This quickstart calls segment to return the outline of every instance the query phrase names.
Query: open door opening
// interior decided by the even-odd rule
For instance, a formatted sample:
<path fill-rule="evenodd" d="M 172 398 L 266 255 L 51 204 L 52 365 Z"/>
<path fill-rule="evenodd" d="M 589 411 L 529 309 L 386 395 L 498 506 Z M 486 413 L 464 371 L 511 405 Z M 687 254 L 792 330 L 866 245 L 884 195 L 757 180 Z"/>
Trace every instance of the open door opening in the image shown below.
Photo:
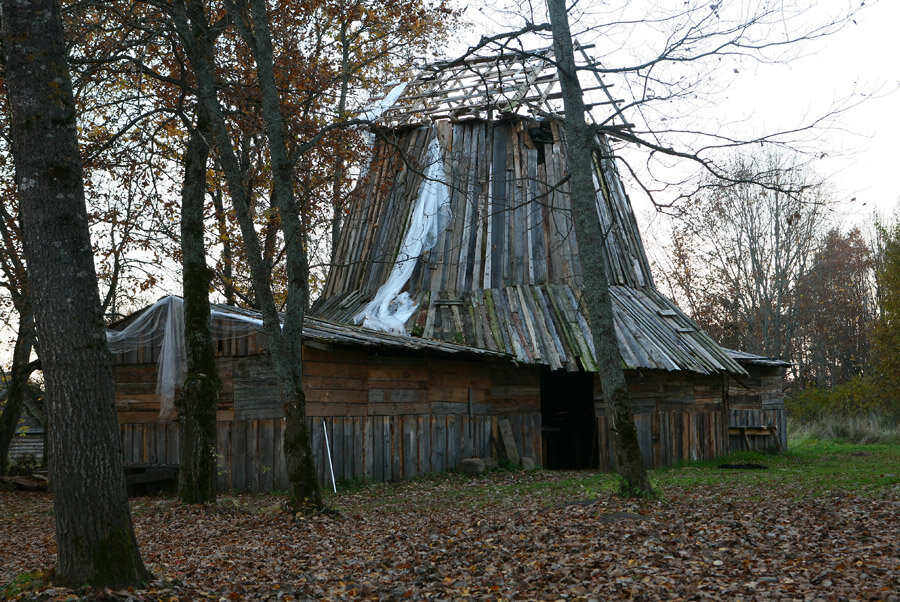
<path fill-rule="evenodd" d="M 544 368 L 541 377 L 542 451 L 542 464 L 545 469 L 590 469 L 598 467 L 598 458 L 596 428 L 593 403 L 593 374 L 581 372 L 552 371 Z"/>

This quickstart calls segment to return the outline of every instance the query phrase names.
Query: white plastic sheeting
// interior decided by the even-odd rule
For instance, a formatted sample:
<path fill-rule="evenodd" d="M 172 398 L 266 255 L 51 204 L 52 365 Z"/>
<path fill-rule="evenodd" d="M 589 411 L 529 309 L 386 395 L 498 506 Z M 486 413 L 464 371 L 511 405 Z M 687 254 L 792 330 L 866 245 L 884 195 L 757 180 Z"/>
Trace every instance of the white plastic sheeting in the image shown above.
<path fill-rule="evenodd" d="M 447 184 L 442 148 L 436 135 L 427 148 L 424 178 L 400 249 L 387 281 L 381 286 L 372 301 L 355 317 L 355 321 L 366 327 L 387 332 L 406 333 L 405 324 L 415 311 L 417 306 L 406 292 L 400 293 L 412 274 L 419 256 L 433 247 L 451 219 L 450 192 Z"/>
<path fill-rule="evenodd" d="M 142 348 L 159 346 L 159 354 L 157 362 L 157 394 L 160 400 L 160 420 L 173 420 L 176 416 L 174 401 L 176 394 L 183 384 L 186 372 L 186 353 L 184 333 L 184 318 L 183 299 L 175 296 L 169 296 L 162 299 L 145 311 L 122 330 L 107 330 L 107 343 L 110 353 L 124 353 Z M 219 340 L 242 337 L 262 331 L 262 319 L 219 311 L 213 308 L 212 313 L 212 339 Z"/>
<path fill-rule="evenodd" d="M 401 82 L 393 87 L 383 98 L 367 106 L 360 114 L 360 119 L 365 119 L 370 121 L 374 121 L 381 117 L 382 114 L 393 106 L 406 89 L 408 82 Z"/>

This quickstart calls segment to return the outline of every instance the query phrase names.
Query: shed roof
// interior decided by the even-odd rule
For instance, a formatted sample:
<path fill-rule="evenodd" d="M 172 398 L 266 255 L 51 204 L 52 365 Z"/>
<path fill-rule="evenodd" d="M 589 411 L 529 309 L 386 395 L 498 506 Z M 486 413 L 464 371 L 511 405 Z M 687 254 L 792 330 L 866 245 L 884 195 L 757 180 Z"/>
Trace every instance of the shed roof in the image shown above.
<path fill-rule="evenodd" d="M 779 358 L 761 356 L 744 351 L 724 348 L 727 354 L 739 363 L 743 365 L 750 365 L 772 367 L 789 367 L 793 364 L 789 362 Z"/>
<path fill-rule="evenodd" d="M 340 323 L 307 315 L 304 320 L 303 334 L 305 339 L 324 344 L 358 346 L 381 349 L 428 351 L 453 355 L 457 354 L 512 359 L 509 354 L 487 349 L 481 349 L 440 340 L 412 337 L 379 331 L 352 324 Z M 214 326 L 214 341 L 229 343 L 220 347 L 219 355 L 240 354 L 251 354 L 265 349 L 261 314 L 255 310 L 215 303 L 211 303 L 212 315 Z M 138 350 L 136 346 L 128 345 L 129 351 L 120 353 L 119 363 L 128 363 L 124 356 L 140 357 L 149 362 L 156 361 L 160 353 L 159 348 L 165 334 L 165 315 L 161 320 L 154 322 L 157 330 L 148 337 L 145 333 L 139 336 L 147 349 Z M 143 308 L 110 325 L 110 330 L 123 331 L 139 317 L 166 311 L 168 303 L 173 300 L 182 301 L 180 296 L 164 296 L 157 303 Z M 252 339 L 249 344 L 235 345 L 237 339 Z"/>

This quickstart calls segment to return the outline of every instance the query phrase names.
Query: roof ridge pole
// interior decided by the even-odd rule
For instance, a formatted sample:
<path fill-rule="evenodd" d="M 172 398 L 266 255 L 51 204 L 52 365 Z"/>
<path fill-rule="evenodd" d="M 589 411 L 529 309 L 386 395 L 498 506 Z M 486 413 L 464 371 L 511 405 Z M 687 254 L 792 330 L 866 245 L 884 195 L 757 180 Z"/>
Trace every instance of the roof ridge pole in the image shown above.
<path fill-rule="evenodd" d="M 575 229 L 583 271 L 584 292 L 589 315 L 605 409 L 616 455 L 616 469 L 621 478 L 620 494 L 630 497 L 654 496 L 641 455 L 615 330 L 606 259 L 603 252 L 604 238 L 596 210 L 596 192 L 593 179 L 593 159 L 594 135 L 586 122 L 583 95 L 577 74 L 565 0 L 547 0 L 565 114 L 565 128 L 568 145 L 567 159 Z"/>

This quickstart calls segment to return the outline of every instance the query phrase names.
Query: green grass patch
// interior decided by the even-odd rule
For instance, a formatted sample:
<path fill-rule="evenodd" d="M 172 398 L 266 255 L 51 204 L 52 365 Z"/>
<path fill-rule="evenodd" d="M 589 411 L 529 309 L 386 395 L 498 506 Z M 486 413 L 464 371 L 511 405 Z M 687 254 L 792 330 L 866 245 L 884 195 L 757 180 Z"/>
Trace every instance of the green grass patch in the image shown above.
<path fill-rule="evenodd" d="M 780 454 L 763 452 L 736 452 L 712 461 L 687 463 L 651 471 L 651 482 L 661 497 L 661 503 L 685 502 L 710 496 L 720 499 L 766 499 L 775 494 L 790 500 L 839 494 L 876 495 L 888 488 L 900 485 L 900 445 L 891 443 L 864 445 L 838 441 L 805 440 L 792 442 L 788 451 Z M 374 511 L 388 513 L 408 511 L 412 508 L 436 513 L 487 508 L 547 508 L 571 502 L 613 496 L 618 488 L 618 477 L 614 474 L 589 471 L 553 471 L 537 470 L 528 473 L 494 471 L 477 476 L 467 476 L 453 473 L 433 475 L 399 483 L 366 483 L 364 487 L 352 487 L 327 496 L 330 505 L 349 512 Z M 718 466 L 723 463 L 736 464 L 752 463 L 765 465 L 766 469 L 723 469 Z"/>

